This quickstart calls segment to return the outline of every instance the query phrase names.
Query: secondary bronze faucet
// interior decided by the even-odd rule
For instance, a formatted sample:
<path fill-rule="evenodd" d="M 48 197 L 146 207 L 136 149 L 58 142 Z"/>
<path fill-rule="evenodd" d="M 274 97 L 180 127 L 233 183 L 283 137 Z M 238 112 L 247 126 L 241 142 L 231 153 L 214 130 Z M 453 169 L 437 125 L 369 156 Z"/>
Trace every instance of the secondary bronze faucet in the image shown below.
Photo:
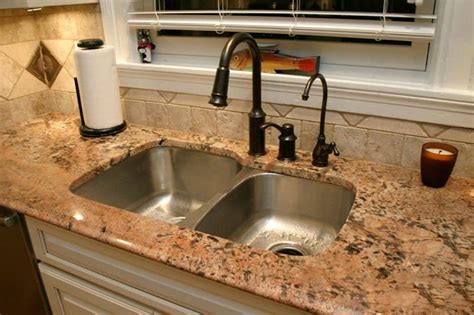
<path fill-rule="evenodd" d="M 260 156 L 265 154 L 265 130 L 259 127 L 264 124 L 266 115 L 262 108 L 261 99 L 261 63 L 260 52 L 257 44 L 253 37 L 247 33 L 235 33 L 228 41 L 222 51 L 218 68 L 217 69 L 212 94 L 209 103 L 218 107 L 223 107 L 227 106 L 227 97 L 229 78 L 229 68 L 233 52 L 240 42 L 246 42 L 249 46 L 252 59 L 252 75 L 253 105 L 251 110 L 248 115 L 249 117 L 249 154 L 255 156 Z"/>
<path fill-rule="evenodd" d="M 328 92 L 327 83 L 325 77 L 320 73 L 316 73 L 310 77 L 307 83 L 302 96 L 302 100 L 307 101 L 309 97 L 309 93 L 312 85 L 315 79 L 319 78 L 321 82 L 323 90 L 323 97 L 321 109 L 320 124 L 320 129 L 316 145 L 313 151 L 312 158 L 313 158 L 312 162 L 313 166 L 324 167 L 328 165 L 328 158 L 329 154 L 334 153 L 335 156 L 339 156 L 339 151 L 337 150 L 336 143 L 332 142 L 326 145 L 326 138 L 324 133 L 325 129 L 325 120 Z"/>

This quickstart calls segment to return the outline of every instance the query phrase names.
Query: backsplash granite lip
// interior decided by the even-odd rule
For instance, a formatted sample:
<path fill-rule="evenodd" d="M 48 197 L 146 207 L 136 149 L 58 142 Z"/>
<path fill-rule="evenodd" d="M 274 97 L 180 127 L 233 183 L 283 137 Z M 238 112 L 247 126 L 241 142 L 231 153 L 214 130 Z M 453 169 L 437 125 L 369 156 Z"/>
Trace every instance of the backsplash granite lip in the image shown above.
<path fill-rule="evenodd" d="M 331 159 L 330 167 L 323 169 L 311 168 L 308 153 L 300 152 L 300 160 L 294 164 L 286 164 L 275 160 L 276 148 L 271 145 L 269 155 L 255 159 L 247 158 L 245 142 L 175 131 L 133 125 L 125 132 L 116 136 L 99 139 L 82 139 L 77 132 L 77 118 L 55 115 L 49 115 L 19 129 L 0 133 L 0 172 L 5 175 L 0 180 L 0 204 L 17 209 L 28 215 L 137 254 L 228 285 L 313 312 L 331 313 L 335 311 L 358 312 L 394 312 L 406 310 L 423 312 L 471 310 L 472 302 L 468 299 L 469 283 L 474 271 L 466 267 L 470 252 L 473 223 L 470 212 L 474 203 L 472 192 L 474 180 L 453 177 L 445 188 L 437 191 L 420 185 L 419 172 L 365 161 L 352 161 L 344 159 Z M 69 192 L 70 185 L 113 163 L 117 163 L 127 156 L 160 143 L 164 145 L 177 145 L 202 150 L 207 150 L 241 159 L 246 165 L 303 177 L 353 185 L 357 190 L 355 203 L 348 220 L 331 247 L 319 255 L 300 258 L 279 256 L 186 229 L 86 200 Z M 74 220 L 74 215 L 80 210 L 84 217 L 83 221 Z M 129 247 L 119 240 L 131 242 Z"/>

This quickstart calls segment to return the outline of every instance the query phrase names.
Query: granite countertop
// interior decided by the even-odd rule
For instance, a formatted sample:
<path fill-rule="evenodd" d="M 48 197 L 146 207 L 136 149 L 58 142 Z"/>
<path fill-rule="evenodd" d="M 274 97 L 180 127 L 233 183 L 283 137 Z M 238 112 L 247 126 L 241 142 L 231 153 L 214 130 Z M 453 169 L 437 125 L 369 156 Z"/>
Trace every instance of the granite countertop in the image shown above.
<path fill-rule="evenodd" d="M 18 129 L 0 133 L 0 204 L 28 215 L 114 246 L 212 280 L 312 312 L 439 312 L 474 312 L 473 254 L 474 228 L 474 180 L 452 177 L 444 189 L 431 189 L 420 184 L 419 172 L 365 161 L 352 161 L 341 158 L 331 159 L 328 168 L 313 168 L 308 153 L 300 152 L 298 161 L 290 164 L 277 161 L 275 147 L 265 156 L 255 159 L 247 156 L 247 143 L 175 131 L 132 126 L 118 136 L 95 139 L 87 139 L 79 137 L 76 118 L 58 115 L 48 115 Z M 246 166 L 344 185 L 356 191 L 356 199 L 347 222 L 332 245 L 317 256 L 298 257 L 279 255 L 242 245 L 84 199 L 69 192 L 71 185 L 78 185 L 102 170 L 146 148 L 159 145 L 183 147 L 206 151 L 234 158 Z M 82 214 L 83 220 L 74 219 L 76 214 Z"/>

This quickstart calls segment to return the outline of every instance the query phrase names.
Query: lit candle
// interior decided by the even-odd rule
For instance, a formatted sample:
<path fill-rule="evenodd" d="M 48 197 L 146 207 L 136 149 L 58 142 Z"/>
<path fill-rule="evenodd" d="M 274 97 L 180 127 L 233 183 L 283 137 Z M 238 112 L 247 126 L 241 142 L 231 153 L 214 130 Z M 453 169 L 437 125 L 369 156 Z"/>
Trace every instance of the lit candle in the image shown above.
<path fill-rule="evenodd" d="M 453 155 L 454 153 L 447 150 L 440 149 L 436 148 L 427 148 L 426 151 L 436 154 L 445 155 Z"/>
<path fill-rule="evenodd" d="M 444 186 L 449 178 L 456 161 L 458 151 L 455 147 L 448 144 L 431 142 L 423 144 L 421 155 L 421 176 L 423 184 L 430 187 L 439 188 Z"/>

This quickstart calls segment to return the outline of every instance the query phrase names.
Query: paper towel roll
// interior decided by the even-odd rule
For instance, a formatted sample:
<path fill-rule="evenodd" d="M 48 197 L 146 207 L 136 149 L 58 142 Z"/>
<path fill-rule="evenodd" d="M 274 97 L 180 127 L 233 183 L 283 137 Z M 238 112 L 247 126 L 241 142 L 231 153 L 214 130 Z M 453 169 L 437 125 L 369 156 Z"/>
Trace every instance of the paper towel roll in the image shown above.
<path fill-rule="evenodd" d="M 86 127 L 94 129 L 101 129 L 114 127 L 123 123 L 123 116 L 121 104 L 118 78 L 114 47 L 106 45 L 96 49 L 87 49 L 76 47 L 74 52 L 75 64 L 80 93 L 84 123 Z"/>

